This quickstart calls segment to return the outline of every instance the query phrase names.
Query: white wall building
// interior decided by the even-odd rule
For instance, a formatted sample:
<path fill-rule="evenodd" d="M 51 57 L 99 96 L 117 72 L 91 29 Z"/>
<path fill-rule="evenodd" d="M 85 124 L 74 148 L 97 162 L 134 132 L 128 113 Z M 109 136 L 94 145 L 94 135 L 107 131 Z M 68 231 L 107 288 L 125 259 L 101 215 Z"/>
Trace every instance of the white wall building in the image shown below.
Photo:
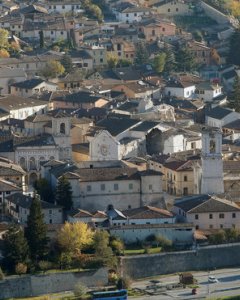
<path fill-rule="evenodd" d="M 167 83 L 164 89 L 164 92 L 165 96 L 171 97 L 184 98 L 189 98 L 193 97 L 195 92 L 196 88 L 195 84 L 188 82 L 172 81 Z"/>
<path fill-rule="evenodd" d="M 26 224 L 30 211 L 30 207 L 32 202 L 32 198 L 30 196 L 24 195 L 20 193 L 16 193 L 14 194 L 9 196 L 5 198 L 5 209 L 6 213 L 10 216 L 16 221 L 17 221 L 22 224 Z M 62 209 L 62 207 L 43 201 L 41 201 L 41 204 L 42 212 L 44 216 L 44 222 L 47 224 L 62 224 L 63 220 Z"/>
<path fill-rule="evenodd" d="M 195 196 L 185 197 L 174 201 L 173 213 L 177 214 L 179 220 L 187 222 L 193 223 L 196 229 L 202 229 L 206 230 L 211 229 L 215 229 L 240 228 L 240 210 L 239 206 L 235 203 L 224 199 L 220 199 L 214 196 L 212 197 L 208 195 L 199 195 Z"/>

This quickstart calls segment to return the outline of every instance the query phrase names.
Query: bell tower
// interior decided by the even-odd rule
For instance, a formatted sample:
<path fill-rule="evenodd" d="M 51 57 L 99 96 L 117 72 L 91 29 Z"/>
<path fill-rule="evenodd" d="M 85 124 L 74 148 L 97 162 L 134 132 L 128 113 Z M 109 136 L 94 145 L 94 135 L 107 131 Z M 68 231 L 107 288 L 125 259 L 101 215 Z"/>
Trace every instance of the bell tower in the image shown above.
<path fill-rule="evenodd" d="M 58 145 L 59 149 L 59 159 L 62 160 L 68 160 L 72 158 L 71 143 L 71 131 L 70 133 L 71 125 L 71 117 L 63 111 L 59 111 L 55 114 L 52 114 L 52 133 L 55 143 Z"/>
<path fill-rule="evenodd" d="M 201 157 L 202 167 L 201 190 L 201 194 L 220 194 L 224 192 L 223 175 L 222 147 L 222 134 L 220 129 L 216 128 L 202 128 L 202 150 Z"/>

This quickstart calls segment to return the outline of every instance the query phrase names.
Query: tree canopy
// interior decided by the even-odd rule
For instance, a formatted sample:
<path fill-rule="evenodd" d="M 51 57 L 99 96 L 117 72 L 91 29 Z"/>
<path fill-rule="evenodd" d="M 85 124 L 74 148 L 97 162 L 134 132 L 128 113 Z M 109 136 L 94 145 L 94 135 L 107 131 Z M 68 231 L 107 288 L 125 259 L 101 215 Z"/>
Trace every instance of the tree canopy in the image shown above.
<path fill-rule="evenodd" d="M 94 233 L 93 232 L 88 226 L 86 223 L 76 222 L 78 223 L 70 223 L 66 222 L 58 233 L 57 239 L 60 246 L 62 248 L 64 252 L 68 252 L 73 254 L 75 253 L 79 253 L 86 247 L 92 244 L 93 238 Z"/>
<path fill-rule="evenodd" d="M 57 187 L 56 190 L 56 195 L 55 197 L 58 205 L 63 206 L 64 210 L 69 210 L 71 209 L 73 204 L 72 197 L 72 190 L 71 185 L 65 176 L 61 176 L 58 181 Z"/>
<path fill-rule="evenodd" d="M 240 65 L 240 58 L 239 54 L 240 44 L 240 28 L 239 28 L 235 30 L 235 31 L 232 35 L 230 39 L 230 42 L 228 56 L 227 61 L 228 59 L 228 63 L 238 65 Z"/>
<path fill-rule="evenodd" d="M 65 72 L 65 70 L 61 63 L 57 61 L 51 60 L 46 65 L 42 70 L 41 73 L 45 78 L 55 78 L 61 75 Z"/>
<path fill-rule="evenodd" d="M 176 56 L 177 63 L 177 67 L 178 71 L 191 71 L 195 70 L 196 66 L 196 62 L 192 52 L 186 47 L 180 47 L 182 48 L 178 49 Z"/>
<path fill-rule="evenodd" d="M 149 55 L 146 47 L 144 43 L 145 42 L 139 42 L 136 48 L 135 57 L 135 64 L 137 65 L 141 65 L 147 63 L 149 59 Z"/>
<path fill-rule="evenodd" d="M 54 203 L 54 194 L 51 187 L 50 183 L 44 178 L 40 178 L 34 183 L 34 187 L 37 193 L 43 201 Z"/>
<path fill-rule="evenodd" d="M 166 53 L 164 52 L 159 53 L 156 57 L 155 55 L 153 66 L 154 64 L 154 68 L 157 73 L 162 73 L 164 71 L 166 60 Z"/>
<path fill-rule="evenodd" d="M 36 260 L 43 257 L 47 254 L 47 246 L 48 240 L 46 235 L 47 231 L 47 228 L 45 223 L 44 222 L 44 216 L 42 212 L 41 205 L 41 203 L 38 196 L 36 194 L 32 200 L 32 202 L 30 208 L 30 212 L 28 218 L 26 232 L 26 236 L 28 243 L 30 249 L 31 257 Z"/>
<path fill-rule="evenodd" d="M 5 255 L 9 267 L 13 269 L 18 263 L 25 263 L 28 261 L 29 257 L 29 249 L 27 241 L 25 237 L 24 236 L 24 232 L 20 226 L 16 225 L 12 225 L 9 229 L 6 235 L 5 240 L 4 257 Z"/>

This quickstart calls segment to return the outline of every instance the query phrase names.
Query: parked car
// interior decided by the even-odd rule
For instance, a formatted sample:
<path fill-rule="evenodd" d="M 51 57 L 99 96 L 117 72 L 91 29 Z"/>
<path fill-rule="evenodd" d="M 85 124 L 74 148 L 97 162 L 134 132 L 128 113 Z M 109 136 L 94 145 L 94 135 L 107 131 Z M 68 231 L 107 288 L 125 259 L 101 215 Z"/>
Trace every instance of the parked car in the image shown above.
<path fill-rule="evenodd" d="M 209 276 L 208 278 L 208 282 L 211 283 L 218 283 L 219 282 L 218 279 L 213 276 Z"/>

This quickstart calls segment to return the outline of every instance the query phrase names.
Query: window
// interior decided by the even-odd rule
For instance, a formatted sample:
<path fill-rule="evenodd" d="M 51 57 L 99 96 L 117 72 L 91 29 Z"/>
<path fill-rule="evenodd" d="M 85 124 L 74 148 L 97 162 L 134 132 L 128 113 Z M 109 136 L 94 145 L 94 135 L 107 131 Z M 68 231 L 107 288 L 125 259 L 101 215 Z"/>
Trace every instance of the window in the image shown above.
<path fill-rule="evenodd" d="M 198 220 L 199 218 L 198 214 L 195 215 L 195 220 Z"/>
<path fill-rule="evenodd" d="M 199 229 L 199 225 L 197 225 L 195 227 L 197 231 Z"/>
<path fill-rule="evenodd" d="M 176 8 L 176 12 L 180 11 L 178 10 L 180 9 Z"/>
<path fill-rule="evenodd" d="M 184 180 L 186 183 L 187 180 L 187 176 L 184 176 Z"/>
<path fill-rule="evenodd" d="M 119 188 L 118 184 L 114 184 L 114 189 L 115 191 L 119 189 Z"/>
<path fill-rule="evenodd" d="M 222 229 L 223 228 L 223 224 L 220 224 L 220 228 Z"/>
<path fill-rule="evenodd" d="M 234 228 L 236 227 L 235 224 L 232 224 L 232 228 L 236 229 Z"/>
<path fill-rule="evenodd" d="M 91 185 L 87 185 L 87 191 L 90 192 L 91 190 Z"/>
<path fill-rule="evenodd" d="M 135 18 L 137 15 L 137 13 L 134 13 Z"/>
<path fill-rule="evenodd" d="M 49 210 L 49 214 L 52 214 L 52 210 Z"/>
<path fill-rule="evenodd" d="M 131 182 L 129 185 L 129 189 L 132 190 L 133 188 L 133 184 Z"/>
<path fill-rule="evenodd" d="M 152 30 L 152 36 L 155 36 L 155 30 Z"/>
<path fill-rule="evenodd" d="M 83 67 L 87 67 L 86 68 L 88 67 L 88 63 L 83 63 Z"/>
<path fill-rule="evenodd" d="M 170 12 L 170 8 L 169 7 L 168 12 Z"/>
<path fill-rule="evenodd" d="M 6 194 L 10 194 L 11 192 L 10 191 L 6 191 Z"/>
<path fill-rule="evenodd" d="M 185 187 L 183 189 L 183 195 L 188 195 L 188 189 L 189 188 Z"/>
<path fill-rule="evenodd" d="M 149 190 L 152 190 L 152 184 L 149 185 Z"/>
<path fill-rule="evenodd" d="M 52 224 L 52 219 L 49 219 L 49 223 Z"/>
<path fill-rule="evenodd" d="M 61 30 L 61 35 L 63 35 L 63 32 Z"/>
<path fill-rule="evenodd" d="M 162 28 L 162 31 L 165 32 L 165 28 Z"/>
<path fill-rule="evenodd" d="M 129 14 L 126 14 L 126 17 L 129 17 Z"/>
<path fill-rule="evenodd" d="M 211 214 L 209 214 L 209 219 L 213 219 L 213 215 Z"/>
<path fill-rule="evenodd" d="M 219 216 L 220 219 L 223 219 L 224 218 L 224 214 L 222 213 L 220 213 Z"/>
<path fill-rule="evenodd" d="M 65 9 L 65 5 L 62 5 L 62 9 Z"/>
<path fill-rule="evenodd" d="M 232 218 L 236 218 L 236 213 L 232 213 Z"/>
<path fill-rule="evenodd" d="M 105 184 L 101 184 L 101 191 L 104 191 L 105 189 Z"/>
<path fill-rule="evenodd" d="M 209 225 L 209 228 L 212 229 L 213 229 L 213 225 Z"/>
<path fill-rule="evenodd" d="M 103 58 L 100 58 L 100 63 L 103 63 Z"/>
<path fill-rule="evenodd" d="M 128 209 L 131 209 L 131 205 L 128 205 Z"/>

